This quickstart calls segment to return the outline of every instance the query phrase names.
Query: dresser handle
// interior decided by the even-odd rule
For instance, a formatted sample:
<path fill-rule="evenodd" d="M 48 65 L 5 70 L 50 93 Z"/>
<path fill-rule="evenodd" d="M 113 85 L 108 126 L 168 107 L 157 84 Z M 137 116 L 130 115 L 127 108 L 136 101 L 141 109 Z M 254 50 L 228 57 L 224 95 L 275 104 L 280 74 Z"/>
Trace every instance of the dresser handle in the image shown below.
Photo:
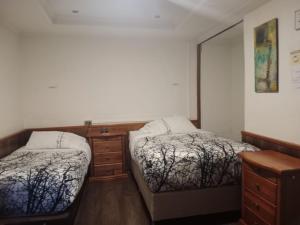
<path fill-rule="evenodd" d="M 259 191 L 260 191 L 260 185 L 259 184 L 255 184 L 256 190 Z"/>

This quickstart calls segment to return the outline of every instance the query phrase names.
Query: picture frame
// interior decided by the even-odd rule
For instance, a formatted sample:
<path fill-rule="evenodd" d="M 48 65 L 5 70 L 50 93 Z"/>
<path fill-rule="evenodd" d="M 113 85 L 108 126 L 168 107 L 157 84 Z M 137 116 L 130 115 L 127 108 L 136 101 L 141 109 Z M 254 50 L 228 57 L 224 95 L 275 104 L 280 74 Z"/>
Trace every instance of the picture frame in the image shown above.
<path fill-rule="evenodd" d="M 255 70 L 255 93 L 275 93 L 279 92 L 279 74 L 278 64 L 279 66 L 278 59 L 278 20 L 279 19 L 275 18 L 255 28 L 254 37 Z"/>

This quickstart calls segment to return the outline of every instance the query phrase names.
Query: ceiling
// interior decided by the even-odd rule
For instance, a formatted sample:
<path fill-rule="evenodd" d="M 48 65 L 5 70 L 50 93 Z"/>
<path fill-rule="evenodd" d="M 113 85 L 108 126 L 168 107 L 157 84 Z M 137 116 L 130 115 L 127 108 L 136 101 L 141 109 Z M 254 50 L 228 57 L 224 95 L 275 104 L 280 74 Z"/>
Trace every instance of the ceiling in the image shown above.
<path fill-rule="evenodd" d="M 194 39 L 205 35 L 217 29 L 228 26 L 242 19 L 244 15 L 270 0 L 0 0 L 0 21 L 5 25 L 10 27 L 23 34 L 42 33 L 94 34 L 111 35 L 123 35 L 127 36 L 134 35 L 175 37 L 189 39 Z"/>
<path fill-rule="evenodd" d="M 232 28 L 228 30 L 205 42 L 205 44 L 210 45 L 224 45 L 228 46 L 236 44 L 237 42 L 241 42 L 243 39 L 243 23 L 239 23 L 241 24 L 238 24 Z"/>

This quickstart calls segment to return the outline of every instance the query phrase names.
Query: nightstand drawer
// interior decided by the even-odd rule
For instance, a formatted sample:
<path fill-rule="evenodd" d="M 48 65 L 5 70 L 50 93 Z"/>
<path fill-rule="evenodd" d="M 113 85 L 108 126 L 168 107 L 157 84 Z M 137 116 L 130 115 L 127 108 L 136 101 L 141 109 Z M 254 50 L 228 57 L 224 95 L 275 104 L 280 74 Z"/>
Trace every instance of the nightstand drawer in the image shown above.
<path fill-rule="evenodd" d="M 300 206 L 300 202 L 298 197 L 300 188 L 300 163 L 300 159 L 279 152 L 267 150 L 253 152 L 247 151 L 239 153 L 243 163 L 243 192 L 242 215 L 241 224 L 248 225 L 291 225 L 300 224 L 299 210 Z"/>
<path fill-rule="evenodd" d="M 271 172 L 270 171 L 255 167 L 256 166 L 247 165 L 249 164 L 244 163 L 244 169 L 246 169 L 261 177 L 262 177 L 276 184 L 278 183 L 278 176 L 275 176 L 277 175 Z"/>
<path fill-rule="evenodd" d="M 97 139 L 93 141 L 93 148 L 95 153 L 99 153 L 116 152 L 121 152 L 122 150 L 122 145 L 121 138 L 117 139 L 113 139 L 103 140 L 97 140 Z"/>
<path fill-rule="evenodd" d="M 264 222 L 258 217 L 253 213 L 246 207 L 245 206 L 243 210 L 244 214 L 244 218 L 243 218 L 245 223 L 248 225 L 270 225 Z"/>
<path fill-rule="evenodd" d="M 113 152 L 111 153 L 107 153 L 99 154 L 99 153 L 94 155 L 94 164 L 97 165 L 109 164 L 116 163 L 121 163 L 123 159 L 122 156 L 122 152 Z"/>
<path fill-rule="evenodd" d="M 100 166 L 95 166 L 94 168 L 94 172 L 95 176 L 112 176 L 122 174 L 122 167 L 123 167 L 122 163 L 118 163 L 120 164 L 115 164 Z"/>
<path fill-rule="evenodd" d="M 261 197 L 266 200 L 269 201 L 274 204 L 277 204 L 277 184 L 274 183 L 258 175 L 247 169 L 244 169 L 244 185 L 246 189 L 248 189 Z"/>
<path fill-rule="evenodd" d="M 245 191 L 244 196 L 244 202 L 245 206 L 252 210 L 253 212 L 266 222 L 271 225 L 275 225 L 276 223 L 276 208 L 273 206 L 269 204 L 268 204 L 253 194 L 247 191 Z"/>

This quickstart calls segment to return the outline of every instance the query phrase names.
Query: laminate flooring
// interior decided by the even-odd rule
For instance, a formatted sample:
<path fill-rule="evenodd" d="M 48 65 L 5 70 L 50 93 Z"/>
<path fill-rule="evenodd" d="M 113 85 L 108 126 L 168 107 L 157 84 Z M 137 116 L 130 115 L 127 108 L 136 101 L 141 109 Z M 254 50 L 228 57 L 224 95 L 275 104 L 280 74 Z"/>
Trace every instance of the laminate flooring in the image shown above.
<path fill-rule="evenodd" d="M 89 182 L 83 195 L 75 221 L 75 225 L 150 225 L 151 221 L 147 210 L 144 204 L 143 200 L 133 179 L 130 175 L 129 178 L 120 181 L 102 182 Z M 159 225 L 237 225 L 238 214 L 234 213 L 235 214 L 216 215 L 205 217 L 197 217 L 165 221 L 155 223 Z"/>

